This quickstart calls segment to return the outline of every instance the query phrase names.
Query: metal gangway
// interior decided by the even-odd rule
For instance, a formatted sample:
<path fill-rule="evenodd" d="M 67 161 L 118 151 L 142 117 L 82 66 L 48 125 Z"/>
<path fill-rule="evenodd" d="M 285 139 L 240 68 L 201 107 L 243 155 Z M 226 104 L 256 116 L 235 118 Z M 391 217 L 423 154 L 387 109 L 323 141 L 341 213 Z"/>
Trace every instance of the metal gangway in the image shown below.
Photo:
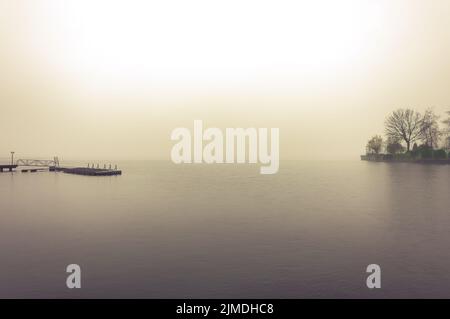
<path fill-rule="evenodd" d="M 59 167 L 59 158 L 54 156 L 53 160 L 32 159 L 18 159 L 15 164 L 18 166 L 28 166 L 47 167 Z"/>

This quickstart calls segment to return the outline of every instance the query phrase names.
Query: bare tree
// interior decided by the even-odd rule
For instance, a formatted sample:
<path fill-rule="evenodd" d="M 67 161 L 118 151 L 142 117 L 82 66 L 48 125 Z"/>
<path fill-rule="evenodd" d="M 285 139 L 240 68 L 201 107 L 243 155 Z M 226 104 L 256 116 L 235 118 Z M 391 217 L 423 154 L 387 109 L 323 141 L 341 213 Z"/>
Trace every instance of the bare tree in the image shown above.
<path fill-rule="evenodd" d="M 373 153 L 378 154 L 381 150 L 383 145 L 383 141 L 381 136 L 377 135 L 375 135 L 369 140 L 366 147 L 367 151 L 367 153 Z"/>
<path fill-rule="evenodd" d="M 420 140 L 426 145 L 431 148 L 437 147 L 439 139 L 443 132 L 440 131 L 438 122 L 439 116 L 435 114 L 433 110 L 430 108 L 425 111 L 425 112 L 422 118 L 420 126 Z"/>
<path fill-rule="evenodd" d="M 443 122 L 445 125 L 443 132 L 446 138 L 445 139 L 446 143 L 445 148 L 449 150 L 450 150 L 450 111 L 447 111 L 448 117 Z"/>
<path fill-rule="evenodd" d="M 410 151 L 411 142 L 412 143 L 419 139 L 421 130 L 420 129 L 421 121 L 422 117 L 421 117 L 420 113 L 410 109 L 398 109 L 391 114 L 386 120 L 385 125 L 385 129 L 387 137 L 393 140 L 401 140 L 406 143 L 407 151 Z"/>

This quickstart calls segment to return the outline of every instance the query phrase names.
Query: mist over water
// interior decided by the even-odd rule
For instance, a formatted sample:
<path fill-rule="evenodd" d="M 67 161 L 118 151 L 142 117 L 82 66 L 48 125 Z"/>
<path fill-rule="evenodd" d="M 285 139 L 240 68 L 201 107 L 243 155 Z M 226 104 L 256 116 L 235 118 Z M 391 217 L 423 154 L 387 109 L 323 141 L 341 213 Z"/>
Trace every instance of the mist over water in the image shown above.
<path fill-rule="evenodd" d="M 47 172 L 39 173 L 0 173 L 0 297 L 47 298 L 51 297 L 160 298 L 304 298 L 359 297 L 368 298 L 391 297 L 450 297 L 450 170 L 448 166 L 350 161 L 282 161 L 277 175 L 259 175 L 259 165 L 177 165 L 163 161 L 135 161 L 118 163 L 124 175 L 111 177 L 89 177 Z M 380 264 L 382 271 L 382 289 L 369 290 L 366 286 L 366 266 L 373 263 Z M 82 288 L 70 290 L 65 286 L 67 264 L 78 263 L 82 270 Z"/>

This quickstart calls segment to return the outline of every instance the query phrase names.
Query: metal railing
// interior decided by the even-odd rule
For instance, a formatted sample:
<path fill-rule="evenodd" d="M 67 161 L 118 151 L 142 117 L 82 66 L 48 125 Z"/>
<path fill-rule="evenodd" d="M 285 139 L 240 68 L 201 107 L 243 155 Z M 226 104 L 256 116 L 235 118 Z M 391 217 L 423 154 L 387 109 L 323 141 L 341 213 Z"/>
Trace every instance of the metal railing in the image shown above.
<path fill-rule="evenodd" d="M 58 157 L 54 157 L 54 159 L 53 160 L 49 160 L 29 159 L 18 159 L 15 164 L 18 166 L 29 166 L 48 167 L 53 166 L 58 167 L 59 165 L 59 161 Z"/>

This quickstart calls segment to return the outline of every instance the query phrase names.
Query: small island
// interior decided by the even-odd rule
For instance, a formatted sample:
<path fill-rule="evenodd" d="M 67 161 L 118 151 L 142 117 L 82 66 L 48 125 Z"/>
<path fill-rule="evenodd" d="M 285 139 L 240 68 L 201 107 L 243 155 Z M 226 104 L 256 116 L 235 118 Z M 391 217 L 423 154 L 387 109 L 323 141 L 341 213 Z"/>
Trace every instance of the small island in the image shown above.
<path fill-rule="evenodd" d="M 440 117 L 430 108 L 423 114 L 411 109 L 399 109 L 391 113 L 387 118 L 385 122 L 385 131 L 386 141 L 379 135 L 375 135 L 367 142 L 365 155 L 361 155 L 361 160 L 381 162 L 408 162 L 432 164 L 450 164 L 450 111 L 446 112 L 447 118 L 440 122 Z M 440 123 L 444 124 L 443 128 L 440 127 Z"/>

